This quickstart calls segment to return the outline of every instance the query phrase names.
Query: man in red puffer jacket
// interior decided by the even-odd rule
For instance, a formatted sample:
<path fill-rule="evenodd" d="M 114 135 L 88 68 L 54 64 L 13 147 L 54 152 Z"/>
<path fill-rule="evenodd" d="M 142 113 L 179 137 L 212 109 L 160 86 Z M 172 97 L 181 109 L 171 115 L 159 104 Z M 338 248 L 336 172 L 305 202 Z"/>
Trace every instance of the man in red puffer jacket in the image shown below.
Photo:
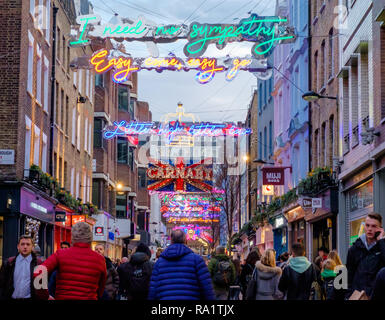
<path fill-rule="evenodd" d="M 71 248 L 58 250 L 41 265 L 47 268 L 46 276 L 51 275 L 53 271 L 57 270 L 55 300 L 96 300 L 103 295 L 107 275 L 106 266 L 104 257 L 95 252 L 91 249 L 92 235 L 92 231 L 89 225 L 84 222 L 79 222 L 72 227 L 72 242 L 73 246 Z M 41 289 L 36 292 L 41 299 L 49 299 L 48 289 Z M 34 275 L 35 279 L 42 271 L 35 271 Z"/>

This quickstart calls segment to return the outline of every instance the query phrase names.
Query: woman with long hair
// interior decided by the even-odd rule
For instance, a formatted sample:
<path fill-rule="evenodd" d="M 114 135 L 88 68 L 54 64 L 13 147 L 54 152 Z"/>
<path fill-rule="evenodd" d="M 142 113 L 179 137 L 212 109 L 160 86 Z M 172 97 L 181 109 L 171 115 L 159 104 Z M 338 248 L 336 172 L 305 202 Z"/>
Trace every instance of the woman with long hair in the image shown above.
<path fill-rule="evenodd" d="M 255 265 L 258 260 L 260 260 L 261 255 L 258 249 L 259 248 L 254 248 L 248 255 L 246 261 L 247 262 L 243 265 L 240 277 L 240 284 L 243 297 L 245 297 L 247 286 L 252 277 L 252 275 L 254 271 Z"/>
<path fill-rule="evenodd" d="M 271 249 L 267 249 L 262 256 L 260 261 L 256 262 L 256 270 L 255 274 L 256 284 L 256 300 L 276 300 L 280 299 L 284 296 L 278 289 L 278 284 L 282 273 L 282 269 L 276 266 L 276 260 L 275 258 L 276 254 L 275 250 Z"/>
<path fill-rule="evenodd" d="M 336 250 L 332 250 L 328 255 L 328 259 L 330 259 L 334 261 L 337 267 L 338 266 L 343 265 L 343 264 L 339 256 L 337 251 Z"/>

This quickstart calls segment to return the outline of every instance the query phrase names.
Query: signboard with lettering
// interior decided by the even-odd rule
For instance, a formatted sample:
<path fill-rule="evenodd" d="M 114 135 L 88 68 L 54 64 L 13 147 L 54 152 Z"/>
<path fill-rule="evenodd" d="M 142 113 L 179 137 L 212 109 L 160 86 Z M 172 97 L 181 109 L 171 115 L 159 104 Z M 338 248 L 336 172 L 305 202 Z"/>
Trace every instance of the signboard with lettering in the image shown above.
<path fill-rule="evenodd" d="M 55 222 L 66 222 L 66 212 L 64 211 L 56 211 L 55 214 Z"/>
<path fill-rule="evenodd" d="M 262 169 L 263 181 L 263 185 L 285 185 L 284 173 L 284 169 L 282 168 L 264 168 Z"/>
<path fill-rule="evenodd" d="M 318 208 L 322 208 L 322 198 L 312 198 L 312 207 L 313 209 Z"/>
<path fill-rule="evenodd" d="M 4 149 L 0 149 L 0 165 L 11 165 L 15 164 L 15 159 L 14 161 L 15 155 L 15 151 L 13 150 Z"/>
<path fill-rule="evenodd" d="M 312 198 L 303 198 L 302 201 L 302 208 L 305 209 L 311 209 L 312 207 Z"/>
<path fill-rule="evenodd" d="M 74 225 L 79 222 L 85 222 L 85 215 L 72 215 L 72 225 Z"/>
<path fill-rule="evenodd" d="M 274 194 L 274 186 L 272 185 L 263 185 L 262 188 L 262 194 L 264 195 L 273 196 Z"/>

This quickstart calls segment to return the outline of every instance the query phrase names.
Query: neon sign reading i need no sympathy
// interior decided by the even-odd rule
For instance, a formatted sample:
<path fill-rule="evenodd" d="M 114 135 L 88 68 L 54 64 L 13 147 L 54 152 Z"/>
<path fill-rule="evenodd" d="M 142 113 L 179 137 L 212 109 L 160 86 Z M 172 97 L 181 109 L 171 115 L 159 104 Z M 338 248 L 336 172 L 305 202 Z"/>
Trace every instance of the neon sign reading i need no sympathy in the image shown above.
<path fill-rule="evenodd" d="M 230 42 L 239 42 L 243 41 L 254 42 L 251 53 L 256 59 L 265 58 L 270 55 L 275 47 L 280 43 L 294 41 L 295 35 L 293 28 L 289 27 L 287 18 L 283 17 L 262 17 L 252 13 L 250 17 L 241 20 L 239 24 L 201 24 L 197 22 L 190 23 L 190 27 L 183 25 L 161 25 L 157 26 L 143 18 L 139 18 L 135 21 L 129 23 L 113 24 L 102 24 L 100 15 L 87 15 L 78 17 L 77 22 L 80 26 L 76 36 L 70 45 L 86 45 L 90 43 L 90 39 L 95 38 L 112 38 L 129 41 L 138 41 L 160 43 L 168 43 L 176 41 L 180 39 L 187 39 L 188 41 L 184 48 L 184 52 L 187 57 L 195 58 L 204 55 L 207 49 L 209 44 L 216 44 L 218 49 L 222 49 Z"/>

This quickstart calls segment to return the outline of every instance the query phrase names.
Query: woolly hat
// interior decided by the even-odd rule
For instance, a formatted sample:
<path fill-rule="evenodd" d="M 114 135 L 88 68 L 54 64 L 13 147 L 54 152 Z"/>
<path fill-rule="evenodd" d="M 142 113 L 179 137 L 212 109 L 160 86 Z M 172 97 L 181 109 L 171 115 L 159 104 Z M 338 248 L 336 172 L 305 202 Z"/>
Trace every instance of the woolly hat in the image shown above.
<path fill-rule="evenodd" d="M 72 243 L 91 243 L 93 239 L 91 227 L 86 223 L 84 222 L 77 222 L 72 228 Z"/>
<path fill-rule="evenodd" d="M 147 256 L 151 257 L 151 255 L 152 255 L 150 250 L 147 245 L 143 244 L 145 243 L 141 243 L 137 246 L 136 251 L 137 252 L 141 252 L 147 254 Z"/>

